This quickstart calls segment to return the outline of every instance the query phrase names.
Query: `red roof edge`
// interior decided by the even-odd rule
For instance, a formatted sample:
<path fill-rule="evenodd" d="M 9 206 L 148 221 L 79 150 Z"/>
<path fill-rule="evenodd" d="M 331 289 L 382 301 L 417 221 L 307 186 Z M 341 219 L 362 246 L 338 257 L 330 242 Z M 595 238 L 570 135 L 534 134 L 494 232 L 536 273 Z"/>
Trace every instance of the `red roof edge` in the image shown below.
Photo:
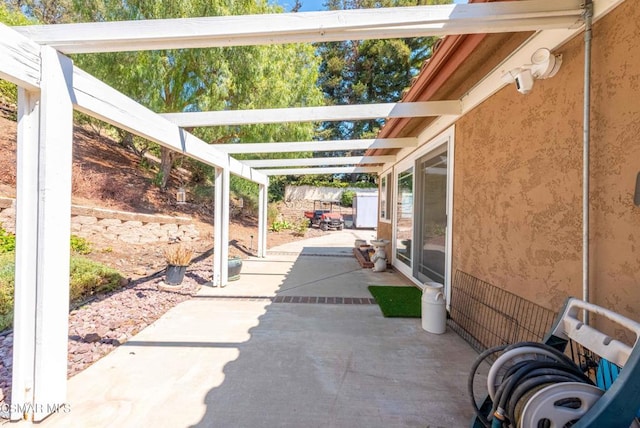
<path fill-rule="evenodd" d="M 473 34 L 471 35 L 463 35 L 447 36 L 440 41 L 432 56 L 424 65 L 421 71 L 403 97 L 402 102 L 428 101 L 442 87 L 447 80 L 464 61 L 477 47 L 487 34 Z M 411 119 L 407 118 L 393 118 L 388 121 L 379 132 L 378 138 L 391 138 L 396 137 Z M 469 3 L 475 3 L 488 2 L 493 0 L 470 0 Z"/>
<path fill-rule="evenodd" d="M 403 102 L 428 101 L 443 85 L 454 72 L 475 49 L 484 38 L 486 34 L 475 34 L 473 35 L 465 35 L 447 36 L 415 80 L 410 88 L 403 97 Z M 397 136 L 402 128 L 412 119 L 408 118 L 390 119 L 381 130 L 378 136 L 380 138 L 391 138 Z"/>

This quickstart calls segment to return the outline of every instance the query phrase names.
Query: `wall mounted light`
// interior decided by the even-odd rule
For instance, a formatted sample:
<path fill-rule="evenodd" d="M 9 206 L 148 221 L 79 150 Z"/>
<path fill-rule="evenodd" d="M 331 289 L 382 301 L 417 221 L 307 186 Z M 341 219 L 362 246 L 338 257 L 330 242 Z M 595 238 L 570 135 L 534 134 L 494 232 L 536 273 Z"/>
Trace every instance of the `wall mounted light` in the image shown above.
<path fill-rule="evenodd" d="M 562 63 L 562 55 L 555 55 L 551 53 L 549 49 L 544 48 L 540 48 L 533 53 L 531 57 L 531 63 L 511 70 L 502 76 L 503 80 L 510 83 L 514 82 L 518 91 L 523 94 L 528 94 L 532 90 L 535 80 L 542 79 L 546 79 L 554 76 L 558 71 Z"/>
<path fill-rule="evenodd" d="M 176 194 L 176 202 L 179 204 L 185 204 L 186 202 L 186 191 L 183 187 L 179 187 Z"/>

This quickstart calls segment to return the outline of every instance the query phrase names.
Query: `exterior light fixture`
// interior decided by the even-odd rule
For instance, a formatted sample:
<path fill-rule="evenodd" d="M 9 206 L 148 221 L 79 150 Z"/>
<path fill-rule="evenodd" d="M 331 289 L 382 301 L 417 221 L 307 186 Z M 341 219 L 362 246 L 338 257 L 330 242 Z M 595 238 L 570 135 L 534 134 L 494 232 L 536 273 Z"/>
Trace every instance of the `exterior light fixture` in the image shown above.
<path fill-rule="evenodd" d="M 540 48 L 533 53 L 531 57 L 531 63 L 516 68 L 509 71 L 502 76 L 503 81 L 510 83 L 515 83 L 517 91 L 523 94 L 528 94 L 532 90 L 535 80 L 542 79 L 546 79 L 554 76 L 558 71 L 562 63 L 562 55 L 555 55 L 551 53 L 549 49 L 544 48 Z"/>
<path fill-rule="evenodd" d="M 184 188 L 185 187 L 179 187 L 176 194 L 176 202 L 179 204 L 185 204 L 186 202 L 186 192 Z"/>

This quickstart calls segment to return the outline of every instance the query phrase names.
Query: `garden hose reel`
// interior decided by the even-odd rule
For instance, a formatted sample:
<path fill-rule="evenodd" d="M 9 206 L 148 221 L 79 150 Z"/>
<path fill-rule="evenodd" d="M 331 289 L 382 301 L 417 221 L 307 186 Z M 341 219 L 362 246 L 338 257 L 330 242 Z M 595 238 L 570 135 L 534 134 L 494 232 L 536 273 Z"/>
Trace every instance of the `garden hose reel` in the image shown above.
<path fill-rule="evenodd" d="M 500 421 L 500 426 L 507 426 L 515 428 L 558 428 L 569 426 L 585 414 L 604 392 L 592 385 L 590 381 L 572 361 L 555 349 L 543 344 L 523 342 L 506 348 L 503 353 L 492 365 L 487 378 L 487 388 L 494 405 L 494 417 Z"/>
<path fill-rule="evenodd" d="M 499 346 L 483 351 L 473 365 L 468 384 L 471 400 L 477 416 L 472 424 L 473 428 L 552 428 L 621 427 L 640 428 L 640 381 L 640 324 L 606 309 L 570 297 L 543 342 L 523 342 L 508 346 Z M 585 310 L 613 321 L 636 335 L 635 345 L 628 345 L 580 321 L 580 314 Z M 481 363 L 491 355 L 499 355 L 490 369 L 487 378 L 488 396 L 479 408 L 473 394 L 474 376 Z M 568 346 L 581 345 L 579 366 L 563 352 Z M 603 377 L 609 380 L 602 382 Z"/>

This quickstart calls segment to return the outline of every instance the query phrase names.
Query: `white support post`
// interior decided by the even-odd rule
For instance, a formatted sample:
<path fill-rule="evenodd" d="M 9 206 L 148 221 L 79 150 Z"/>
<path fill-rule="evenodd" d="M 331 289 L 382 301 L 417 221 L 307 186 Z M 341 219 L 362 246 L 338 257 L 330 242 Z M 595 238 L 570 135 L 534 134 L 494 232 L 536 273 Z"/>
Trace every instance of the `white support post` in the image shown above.
<path fill-rule="evenodd" d="M 223 179 L 222 168 L 215 168 L 214 211 L 214 247 L 213 270 L 213 286 L 217 287 L 221 285 L 222 260 L 220 257 L 220 250 L 223 245 L 222 234 L 223 224 L 222 203 Z"/>
<path fill-rule="evenodd" d="M 229 234 L 230 216 L 230 200 L 229 196 L 230 190 L 230 172 L 228 168 L 224 168 L 222 171 L 222 187 L 221 191 L 222 195 L 222 213 L 221 220 L 222 232 L 221 236 L 222 240 L 219 253 L 221 266 L 222 266 L 220 284 L 223 287 L 227 285 L 228 281 Z"/>
<path fill-rule="evenodd" d="M 228 268 L 229 216 L 229 186 L 230 174 L 228 169 L 224 168 L 216 168 L 215 181 L 215 190 L 214 221 L 215 225 L 214 232 L 214 262 L 213 285 L 224 287 L 228 281 Z"/>
<path fill-rule="evenodd" d="M 14 303 L 14 320 L 12 394 L 12 411 L 10 416 L 13 421 L 24 417 L 17 407 L 33 403 L 33 371 L 35 356 L 36 280 L 37 252 L 38 188 L 38 134 L 40 114 L 39 92 L 29 92 L 19 87 L 18 92 L 17 171 L 15 280 Z"/>
<path fill-rule="evenodd" d="M 27 135 L 19 137 L 16 275 L 16 327 L 13 333 L 18 346 L 14 355 L 14 380 L 11 419 L 24 418 L 33 421 L 41 421 L 66 401 L 69 289 L 69 252 L 71 193 L 73 110 L 70 94 L 72 86 L 73 66 L 71 60 L 50 48 L 43 48 L 41 89 L 39 110 L 35 95 L 20 91 L 21 111 L 20 130 Z"/>
<path fill-rule="evenodd" d="M 267 239 L 267 223 L 268 201 L 268 184 L 264 185 L 259 185 L 259 210 L 258 233 L 258 257 L 262 258 L 266 257 Z"/>

